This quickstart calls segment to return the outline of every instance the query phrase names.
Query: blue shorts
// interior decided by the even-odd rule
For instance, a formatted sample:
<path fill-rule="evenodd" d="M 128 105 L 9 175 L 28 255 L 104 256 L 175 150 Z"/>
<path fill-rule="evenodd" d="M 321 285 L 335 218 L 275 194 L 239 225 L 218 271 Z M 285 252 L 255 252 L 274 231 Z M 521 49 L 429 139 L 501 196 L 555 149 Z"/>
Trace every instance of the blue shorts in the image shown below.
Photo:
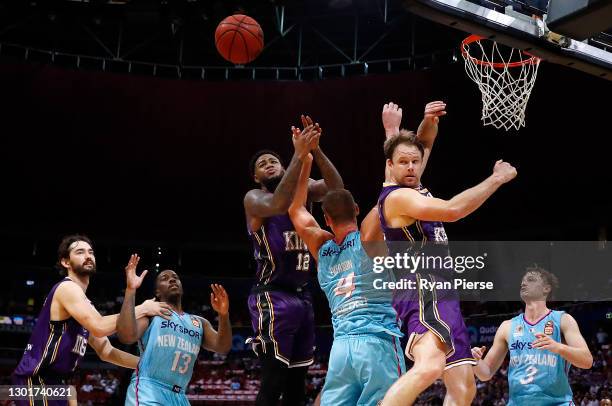
<path fill-rule="evenodd" d="M 185 394 L 184 389 L 173 387 L 155 380 L 144 377 L 133 377 L 127 391 L 125 405 L 136 406 L 147 406 L 151 405 L 160 406 L 189 406 L 190 404 Z"/>
<path fill-rule="evenodd" d="M 322 391 L 321 406 L 349 406 L 375 405 L 382 400 L 389 387 L 405 372 L 404 358 L 400 348 L 399 338 L 384 333 L 377 335 L 358 335 L 337 337 L 333 342 L 325 384 Z"/>

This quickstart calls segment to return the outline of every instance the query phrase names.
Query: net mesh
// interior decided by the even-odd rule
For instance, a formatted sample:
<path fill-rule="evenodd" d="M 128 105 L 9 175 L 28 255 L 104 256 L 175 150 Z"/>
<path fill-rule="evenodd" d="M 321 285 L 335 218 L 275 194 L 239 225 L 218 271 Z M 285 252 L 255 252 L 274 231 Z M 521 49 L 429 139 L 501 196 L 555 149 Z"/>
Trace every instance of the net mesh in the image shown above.
<path fill-rule="evenodd" d="M 517 130 L 525 126 L 525 110 L 537 76 L 540 59 L 520 50 L 503 46 L 498 46 L 497 42 L 482 38 L 469 41 L 471 37 L 462 43 L 462 55 L 465 61 L 465 68 L 468 75 L 478 86 L 481 92 L 483 106 L 481 119 L 484 125 L 491 125 L 498 129 L 509 130 L 513 128 Z"/>

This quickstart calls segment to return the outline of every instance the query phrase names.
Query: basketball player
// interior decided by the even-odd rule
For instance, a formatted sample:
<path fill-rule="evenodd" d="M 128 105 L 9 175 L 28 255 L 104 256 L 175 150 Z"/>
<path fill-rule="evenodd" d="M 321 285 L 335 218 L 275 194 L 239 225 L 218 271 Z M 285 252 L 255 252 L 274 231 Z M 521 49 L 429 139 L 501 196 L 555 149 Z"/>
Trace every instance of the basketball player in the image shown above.
<path fill-rule="evenodd" d="M 308 117 L 302 117 L 304 131 L 293 128 L 293 141 L 295 152 L 286 170 L 282 166 L 279 156 L 271 151 L 260 151 L 252 158 L 250 167 L 254 180 L 261 188 L 249 190 L 244 199 L 244 204 L 248 231 L 254 246 L 254 254 L 257 265 L 257 281 L 250 294 L 248 302 L 255 337 L 249 339 L 260 360 L 261 370 L 261 386 L 255 403 L 259 406 L 276 406 L 281 395 L 283 404 L 293 406 L 303 405 L 305 398 L 305 379 L 308 366 L 313 363 L 314 332 L 314 315 L 310 295 L 305 288 L 309 279 L 310 255 L 301 238 L 297 235 L 287 214 L 295 189 L 303 159 L 311 151 L 324 179 L 317 181 L 309 180 L 309 201 L 319 201 L 329 189 L 338 189 L 343 187 L 342 179 L 333 165 L 318 146 L 321 128 Z"/>
<path fill-rule="evenodd" d="M 91 304 L 85 293 L 89 284 L 90 276 L 96 272 L 96 262 L 91 240 L 84 235 L 70 235 L 63 238 L 58 249 L 58 265 L 67 276 L 53 286 L 44 303 L 24 353 L 12 376 L 12 384 L 17 385 L 26 385 L 30 388 L 47 385 L 64 385 L 76 369 L 85 352 L 88 342 L 102 360 L 128 368 L 136 368 L 138 357 L 114 348 L 106 336 L 114 334 L 118 315 L 101 316 Z M 164 303 L 148 301 L 136 307 L 136 318 L 158 315 L 168 317 L 170 307 Z M 67 401 L 45 399 L 38 403 L 54 405 L 67 405 Z M 17 401 L 18 404 L 31 405 L 37 402 L 32 398 L 26 401 Z"/>
<path fill-rule="evenodd" d="M 183 312 L 182 303 L 183 289 L 181 281 L 173 270 L 165 270 L 159 273 L 156 279 L 155 297 L 171 306 L 172 314 L 169 321 L 158 317 L 136 319 L 134 303 L 135 294 L 142 278 L 136 275 L 136 267 L 139 260 L 138 256 L 132 256 L 129 267 L 126 268 L 127 284 L 125 299 L 117 323 L 117 331 L 120 341 L 127 344 L 139 342 L 140 360 L 129 385 L 125 405 L 190 405 L 185 394 L 185 389 L 190 381 L 200 348 L 226 354 L 231 348 L 232 332 L 229 317 L 229 297 L 221 285 L 212 284 L 211 303 L 212 307 L 218 314 L 218 332 L 204 318 Z"/>
<path fill-rule="evenodd" d="M 510 359 L 508 375 L 509 391 L 509 406 L 529 404 L 549 406 L 573 405 L 573 395 L 568 380 L 568 373 L 571 365 L 584 369 L 592 368 L 593 358 L 574 318 L 565 312 L 548 309 L 546 302 L 558 285 L 557 277 L 540 267 L 530 267 L 522 278 L 520 293 L 521 299 L 525 304 L 525 311 L 517 316 L 502 323 L 496 333 L 492 347 L 483 359 L 483 354 L 487 347 L 472 348 L 472 353 L 479 362 L 472 370 L 481 381 L 489 381 L 500 367 L 509 349 Z"/>
<path fill-rule="evenodd" d="M 307 196 L 307 185 L 312 159 L 306 158 L 293 202 L 289 209 L 289 214 L 297 232 L 307 246 L 318 265 L 318 280 L 329 301 L 334 331 L 334 337 L 326 379 L 322 392 L 320 404 L 332 406 L 376 405 L 383 398 L 386 391 L 405 371 L 404 358 L 398 351 L 400 347 L 399 339 L 402 335 L 397 322 L 397 314 L 392 306 L 392 295 L 390 291 L 382 288 L 382 282 L 391 280 L 391 272 L 375 273 L 370 255 L 375 255 L 375 247 L 361 245 L 366 243 L 357 224 L 358 209 L 349 190 L 341 189 L 328 192 L 323 201 L 323 208 L 326 224 L 331 227 L 332 233 L 322 229 L 305 207 Z M 377 219 L 373 217 L 373 226 L 378 227 Z M 362 230 L 372 225 L 362 223 Z"/>
<path fill-rule="evenodd" d="M 422 173 L 424 171 L 436 138 L 438 133 L 438 128 L 439 118 L 447 114 L 445 110 L 447 105 L 442 101 L 434 101 L 426 104 L 423 119 L 419 125 L 417 132 L 417 138 L 424 148 L 424 155 L 422 167 Z M 382 115 L 382 122 L 385 133 L 385 139 L 388 139 L 395 135 L 399 134 L 402 117 L 402 108 L 393 102 L 389 102 L 383 106 Z M 384 238 L 381 227 L 370 227 L 365 236 L 368 241 L 382 241 Z M 364 221 L 371 218 L 378 219 L 378 209 L 375 205 L 364 219 Z M 393 182 L 390 176 L 388 167 L 385 164 L 385 182 L 389 183 Z"/>
<path fill-rule="evenodd" d="M 392 184 L 385 184 L 379 198 L 378 208 L 381 225 L 391 254 L 398 250 L 397 241 L 411 248 L 418 246 L 411 254 L 418 255 L 420 249 L 426 249 L 428 255 L 434 253 L 443 257 L 449 255 L 443 222 L 459 220 L 476 210 L 503 184 L 516 177 L 516 170 L 510 165 L 500 160 L 494 166 L 493 174 L 475 187 L 468 189 L 449 200 L 436 199 L 420 184 L 424 154 L 424 148 L 411 133 L 403 131 L 398 136 L 387 139 L 384 150 Z M 455 292 L 432 289 L 415 289 L 402 292 L 395 297 L 395 307 L 409 334 L 406 355 L 414 361 L 414 366 L 391 387 L 384 399 L 383 405 L 412 405 L 418 395 L 441 376 L 447 389 L 445 405 L 469 405 L 475 395 L 476 388 L 470 365 L 475 363 L 469 347 L 469 336 L 461 315 L 459 302 Z M 419 286 L 423 288 L 422 279 L 430 283 L 450 278 L 449 271 L 440 270 L 435 274 L 410 273 L 405 277 L 410 278 Z"/>

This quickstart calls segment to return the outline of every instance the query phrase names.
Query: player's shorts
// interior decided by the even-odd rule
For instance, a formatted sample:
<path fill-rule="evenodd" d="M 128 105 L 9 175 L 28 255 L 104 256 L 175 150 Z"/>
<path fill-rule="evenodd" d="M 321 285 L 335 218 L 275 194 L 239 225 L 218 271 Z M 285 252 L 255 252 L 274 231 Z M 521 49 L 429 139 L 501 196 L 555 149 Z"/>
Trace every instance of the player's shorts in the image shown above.
<path fill-rule="evenodd" d="M 276 358 L 290 367 L 298 367 L 311 365 L 314 360 L 313 356 L 315 339 L 314 313 L 310 295 L 306 292 L 294 292 L 273 290 L 265 291 L 254 291 L 249 295 L 248 304 L 255 336 L 248 339 L 246 343 L 251 343 L 255 352 L 273 350 Z"/>
<path fill-rule="evenodd" d="M 190 404 L 185 394 L 184 388 L 179 387 L 166 384 L 150 378 L 139 376 L 133 376 L 130 384 L 127 390 L 125 405 L 136 406 L 148 406 L 152 405 L 159 406 L 189 406 Z"/>
<path fill-rule="evenodd" d="M 47 385 L 66 385 L 65 380 L 61 378 L 50 376 L 45 377 L 36 375 L 34 376 L 25 376 L 11 375 L 11 381 L 12 385 L 27 386 L 28 388 L 39 387 L 43 387 Z M 42 399 L 36 399 L 32 398 L 25 400 L 13 400 L 16 406 L 35 406 L 39 405 L 48 406 L 69 406 L 69 400 L 50 399 L 46 398 Z M 77 403 L 73 401 L 73 405 Z"/>
<path fill-rule="evenodd" d="M 401 353 L 400 341 L 398 337 L 382 333 L 383 334 L 341 336 L 334 339 L 329 360 L 327 376 L 322 392 L 321 406 L 356 406 L 369 405 L 373 406 L 383 399 L 385 394 L 390 387 L 405 371 L 404 357 Z"/>
<path fill-rule="evenodd" d="M 433 289 L 415 289 L 404 291 L 394 297 L 393 305 L 397 312 L 408 339 L 405 354 L 409 359 L 414 360 L 412 348 L 424 334 L 430 331 L 446 345 L 447 350 L 446 369 L 466 364 L 473 365 L 477 364 L 471 353 L 470 338 L 460 310 L 460 301 L 456 292 Z M 425 275 L 415 274 L 414 279 L 419 287 L 419 278 L 426 278 L 431 282 L 439 282 L 441 278 L 434 275 Z"/>
<path fill-rule="evenodd" d="M 566 399 L 550 397 L 544 395 L 538 396 L 534 394 L 531 394 L 527 397 L 509 398 L 507 406 L 520 406 L 530 404 L 541 406 L 576 406 L 570 393 Z"/>

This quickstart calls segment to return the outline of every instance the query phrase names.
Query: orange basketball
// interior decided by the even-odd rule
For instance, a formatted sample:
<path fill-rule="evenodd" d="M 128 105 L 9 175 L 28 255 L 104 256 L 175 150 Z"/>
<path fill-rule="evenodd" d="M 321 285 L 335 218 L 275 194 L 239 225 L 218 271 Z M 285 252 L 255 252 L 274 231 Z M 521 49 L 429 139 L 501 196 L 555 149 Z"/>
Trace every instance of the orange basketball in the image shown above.
<path fill-rule="evenodd" d="M 218 51 L 223 58 L 235 64 L 244 64 L 252 61 L 259 55 L 263 48 L 264 44 L 264 39 L 263 32 L 259 24 L 252 18 L 248 16 L 240 14 L 235 14 L 224 19 L 218 26 L 215 32 L 215 44 Z"/>

